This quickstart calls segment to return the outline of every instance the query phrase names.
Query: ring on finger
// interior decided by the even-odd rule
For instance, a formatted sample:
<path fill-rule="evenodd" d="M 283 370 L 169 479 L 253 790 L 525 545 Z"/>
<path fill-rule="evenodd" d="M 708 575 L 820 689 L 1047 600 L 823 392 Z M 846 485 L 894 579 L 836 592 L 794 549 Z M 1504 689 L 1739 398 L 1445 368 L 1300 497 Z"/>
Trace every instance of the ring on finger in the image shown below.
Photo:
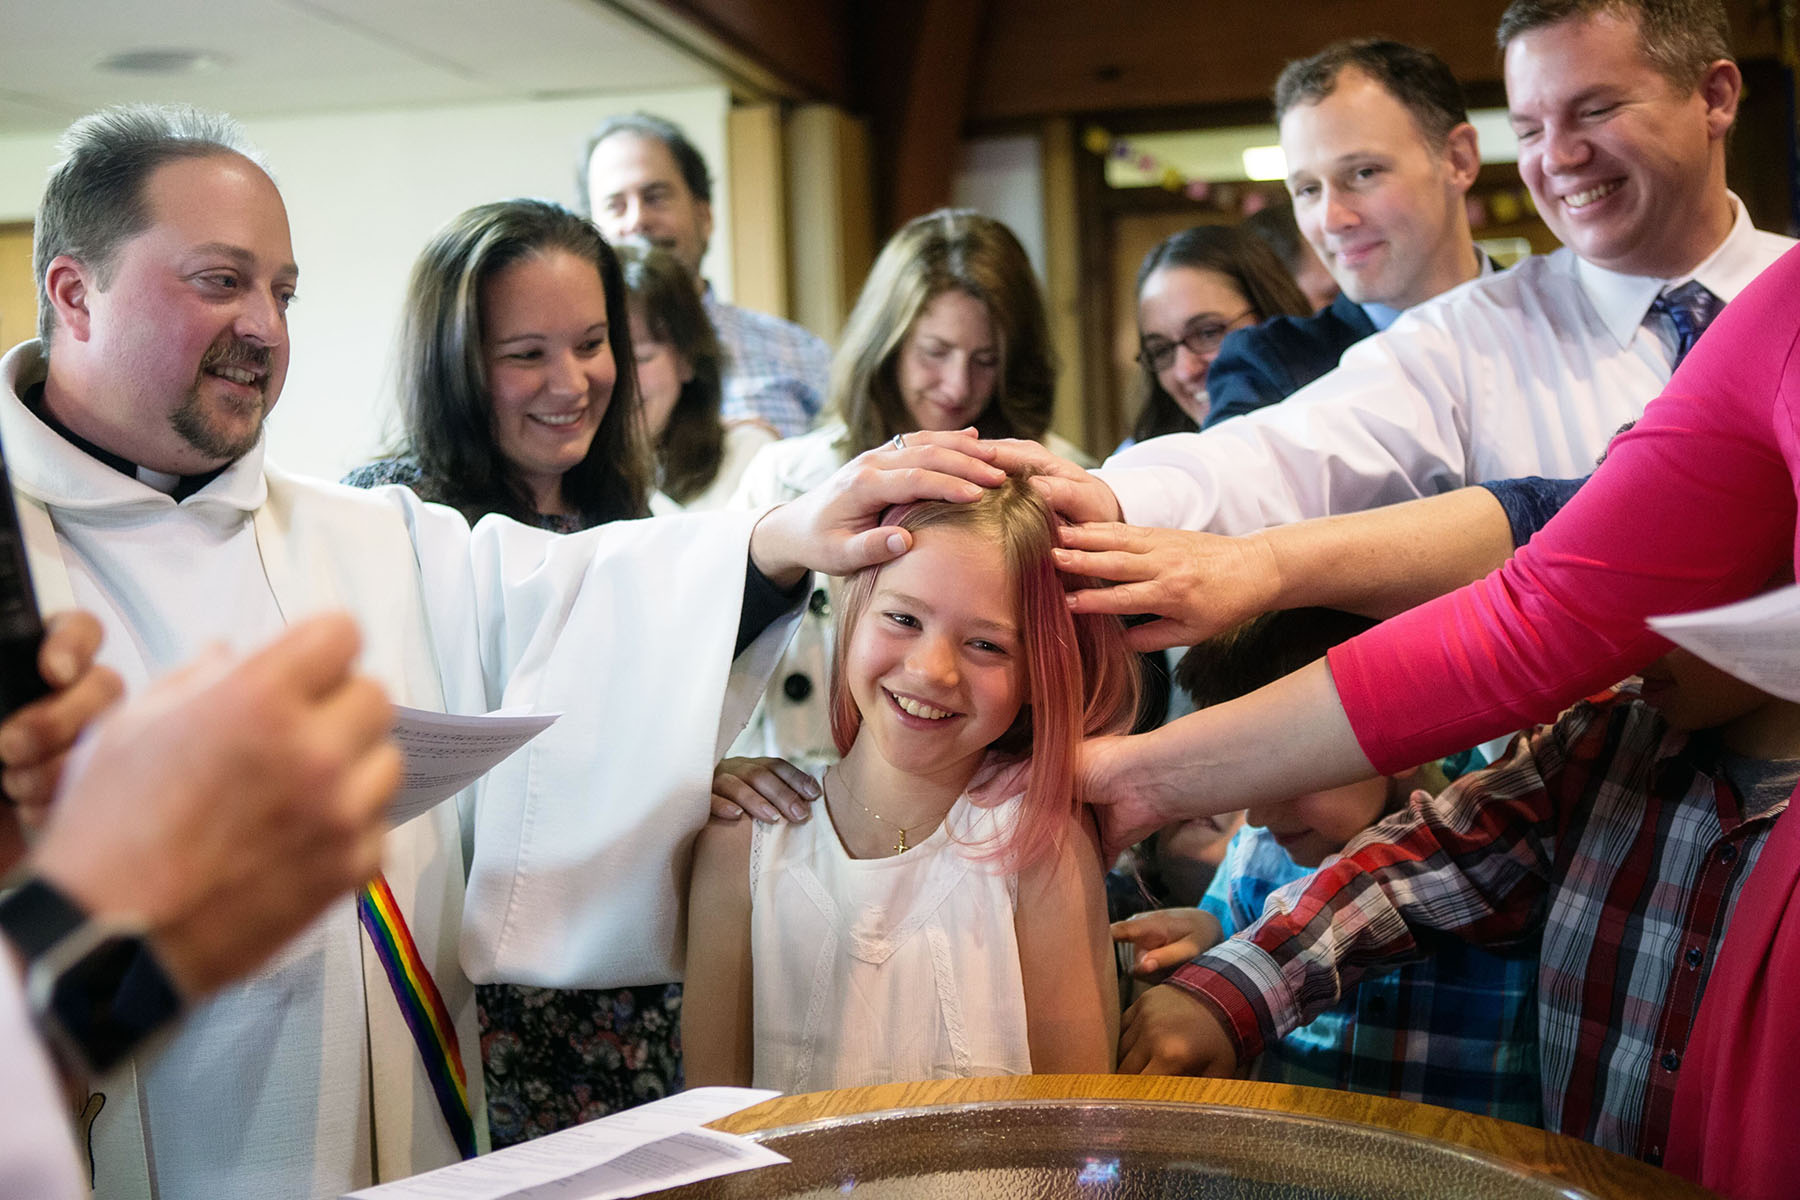
<path fill-rule="evenodd" d="M 900 450 L 905 448 L 904 433 L 897 433 L 890 442 L 892 449 Z"/>

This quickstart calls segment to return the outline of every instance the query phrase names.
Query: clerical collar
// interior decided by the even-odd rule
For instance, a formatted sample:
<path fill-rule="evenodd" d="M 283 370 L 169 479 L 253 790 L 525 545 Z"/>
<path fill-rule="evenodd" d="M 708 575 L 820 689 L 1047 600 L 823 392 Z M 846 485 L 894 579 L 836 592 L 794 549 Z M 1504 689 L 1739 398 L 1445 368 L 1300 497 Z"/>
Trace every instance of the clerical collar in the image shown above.
<path fill-rule="evenodd" d="M 65 440 L 94 459 L 158 491 L 168 495 L 178 503 L 204 488 L 226 470 L 230 464 L 196 475 L 178 475 L 161 472 L 136 464 L 89 441 L 67 427 L 49 408 L 45 400 L 45 386 L 42 381 L 27 387 L 21 398 L 26 408 L 41 421 Z"/>

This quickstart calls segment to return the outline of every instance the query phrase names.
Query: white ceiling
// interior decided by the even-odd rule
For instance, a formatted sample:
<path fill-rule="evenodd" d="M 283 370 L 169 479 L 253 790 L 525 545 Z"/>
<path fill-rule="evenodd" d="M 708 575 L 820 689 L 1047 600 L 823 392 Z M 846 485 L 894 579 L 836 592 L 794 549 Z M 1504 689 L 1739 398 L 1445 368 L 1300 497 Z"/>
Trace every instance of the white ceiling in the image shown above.
<path fill-rule="evenodd" d="M 727 81 L 719 69 L 629 12 L 634 5 L 613 0 L 0 0 L 0 134 L 56 130 L 96 107 L 122 101 L 183 101 L 250 117 L 696 86 Z M 205 73 L 174 77 L 115 73 L 98 69 L 101 60 L 128 50 L 192 49 L 220 56 L 224 65 Z"/>

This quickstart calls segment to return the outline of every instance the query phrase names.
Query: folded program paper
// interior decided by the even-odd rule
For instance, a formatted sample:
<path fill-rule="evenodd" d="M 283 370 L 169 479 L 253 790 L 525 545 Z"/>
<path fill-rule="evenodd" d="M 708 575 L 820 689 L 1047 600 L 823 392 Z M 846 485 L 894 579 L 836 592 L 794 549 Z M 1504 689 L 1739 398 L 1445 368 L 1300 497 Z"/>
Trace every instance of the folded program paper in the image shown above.
<path fill-rule="evenodd" d="M 785 1157 L 748 1139 L 701 1128 L 704 1124 L 778 1095 L 768 1090 L 714 1087 L 697 1089 L 447 1167 L 352 1193 L 342 1200 L 617 1200 L 753 1168 L 787 1162 Z"/>
<path fill-rule="evenodd" d="M 1800 587 L 1790 586 L 1730 605 L 1696 612 L 1649 618 L 1650 629 L 1713 665 L 1765 691 L 1786 700 L 1800 702 Z"/>

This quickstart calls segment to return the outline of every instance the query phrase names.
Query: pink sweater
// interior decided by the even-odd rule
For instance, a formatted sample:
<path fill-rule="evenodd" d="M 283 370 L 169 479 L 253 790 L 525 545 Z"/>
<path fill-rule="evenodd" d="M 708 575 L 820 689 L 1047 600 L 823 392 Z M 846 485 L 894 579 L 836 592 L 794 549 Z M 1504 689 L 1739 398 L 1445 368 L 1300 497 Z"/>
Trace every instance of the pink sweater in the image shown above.
<path fill-rule="evenodd" d="M 1388 773 L 1550 717 L 1571 702 L 1648 664 L 1668 646 L 1644 627 L 1646 616 L 1704 608 L 1744 598 L 1793 561 L 1796 536 L 1796 486 L 1800 479 L 1800 248 L 1788 253 L 1731 303 L 1632 431 L 1615 439 L 1605 463 L 1568 506 L 1505 567 L 1480 582 L 1385 623 L 1330 653 L 1332 674 L 1360 746 L 1380 771 Z M 1787 1196 L 1800 1174 L 1800 1143 L 1786 1126 L 1800 1106 L 1800 1042 L 1788 1020 L 1800 988 L 1800 819 L 1779 822 L 1743 891 L 1682 1062 L 1667 1166 L 1731 1197 Z"/>
<path fill-rule="evenodd" d="M 1401 615 L 1333 650 L 1328 657 L 1336 687 L 1362 749 L 1381 773 L 1392 773 L 1498 735 L 1551 719 L 1567 705 L 1649 664 L 1669 645 L 1644 626 L 1646 616 L 1696 610 L 1744 598 L 1786 566 L 1793 552 L 1800 439 L 1795 423 L 1800 391 L 1800 254 L 1800 248 L 1784 256 L 1729 305 L 1634 428 L 1613 441 L 1606 461 L 1568 505 L 1506 565 L 1487 579 Z"/>

